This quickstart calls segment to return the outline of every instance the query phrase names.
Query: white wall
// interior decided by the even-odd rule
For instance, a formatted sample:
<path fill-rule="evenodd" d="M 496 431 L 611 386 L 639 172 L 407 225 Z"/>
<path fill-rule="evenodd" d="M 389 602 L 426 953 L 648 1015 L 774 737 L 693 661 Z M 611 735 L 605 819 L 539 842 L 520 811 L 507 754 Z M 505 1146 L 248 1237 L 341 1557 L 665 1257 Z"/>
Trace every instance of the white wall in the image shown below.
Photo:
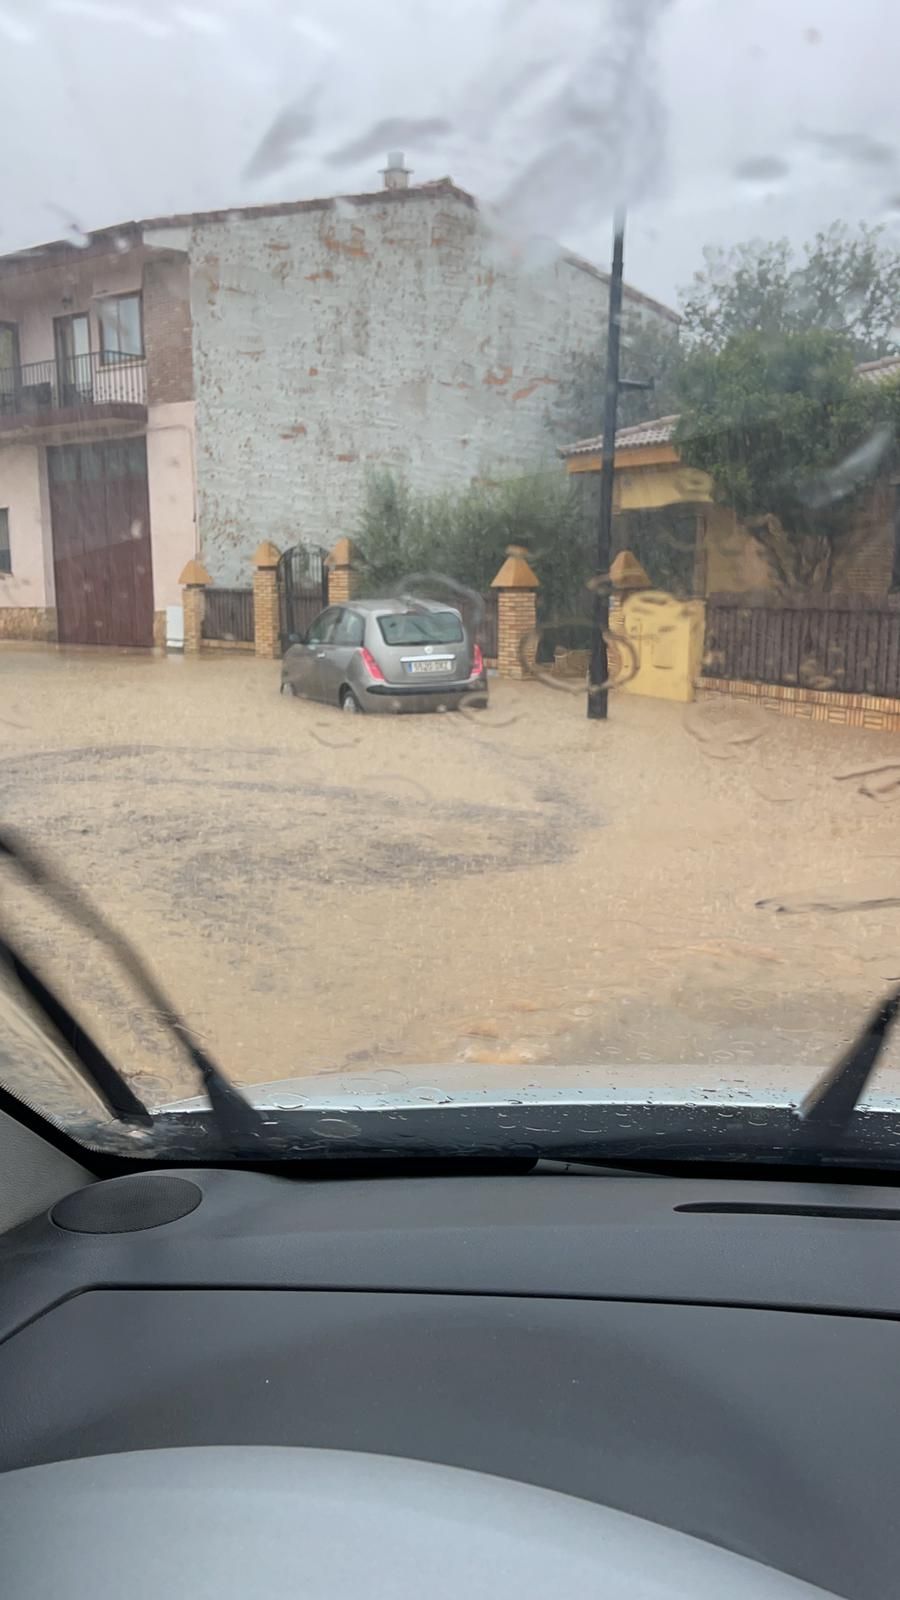
<path fill-rule="evenodd" d="M 434 195 L 373 196 L 371 202 L 266 218 L 233 216 L 195 228 L 190 243 L 197 439 L 198 505 L 202 555 L 215 582 L 249 581 L 252 550 L 266 537 L 285 547 L 302 538 L 330 546 L 341 534 L 353 534 L 368 468 L 395 468 L 420 490 L 464 483 L 478 476 L 555 464 L 545 418 L 572 353 L 595 346 L 606 324 L 607 283 L 579 263 L 545 253 L 542 265 L 514 259 L 493 239 L 478 212 L 452 193 L 435 189 Z"/>
<path fill-rule="evenodd" d="M 178 582 L 179 575 L 196 551 L 194 461 L 194 403 L 188 401 L 151 406 L 148 411 L 147 452 L 154 596 L 154 609 L 182 603 L 182 591 Z"/>
<path fill-rule="evenodd" d="M 41 607 L 54 605 L 50 552 L 49 517 L 45 531 L 42 519 L 42 476 L 44 465 L 40 448 L 33 445 L 0 445 L 0 506 L 9 508 L 9 516 L 12 575 L 0 574 L 0 607 Z"/>

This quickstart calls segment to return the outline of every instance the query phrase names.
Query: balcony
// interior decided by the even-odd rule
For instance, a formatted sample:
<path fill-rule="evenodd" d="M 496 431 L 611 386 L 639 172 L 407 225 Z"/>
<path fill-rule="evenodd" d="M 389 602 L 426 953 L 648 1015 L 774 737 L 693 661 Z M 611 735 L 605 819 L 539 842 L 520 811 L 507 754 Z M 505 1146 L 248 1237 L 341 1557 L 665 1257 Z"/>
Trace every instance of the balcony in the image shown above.
<path fill-rule="evenodd" d="M 111 356 L 109 352 L 90 352 L 80 355 L 0 369 L 0 439 L 19 436 L 59 439 L 119 432 L 147 421 L 146 384 L 146 364 L 143 357 Z"/>

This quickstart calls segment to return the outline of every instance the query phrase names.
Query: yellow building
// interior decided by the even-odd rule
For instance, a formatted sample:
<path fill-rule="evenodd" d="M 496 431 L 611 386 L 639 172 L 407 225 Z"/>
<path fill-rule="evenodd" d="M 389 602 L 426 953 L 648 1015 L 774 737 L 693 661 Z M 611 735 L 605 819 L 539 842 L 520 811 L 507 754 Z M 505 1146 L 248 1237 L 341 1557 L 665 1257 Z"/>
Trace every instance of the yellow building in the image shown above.
<path fill-rule="evenodd" d="M 753 699 L 782 713 L 900 732 L 900 681 L 897 648 L 900 608 L 900 522 L 897 495 L 900 479 L 884 476 L 874 485 L 833 573 L 829 594 L 791 593 L 780 587 L 759 542 L 728 506 L 715 502 L 711 477 L 682 463 L 675 440 L 679 418 L 672 415 L 618 430 L 615 450 L 613 552 L 629 550 L 643 567 L 652 592 L 618 592 L 611 613 L 611 629 L 621 640 L 621 687 L 632 693 L 676 700 L 692 699 L 696 689 Z M 560 451 L 570 478 L 582 487 L 586 516 L 597 515 L 603 438 L 582 440 Z M 891 358 L 858 367 L 859 381 L 880 382 L 900 374 L 900 358 Z M 803 612 L 797 625 L 783 626 L 790 612 Z"/>
<path fill-rule="evenodd" d="M 653 584 L 702 597 L 717 593 L 743 593 L 776 587 L 762 548 L 729 507 L 716 503 L 708 474 L 683 465 L 674 439 L 679 416 L 672 415 L 621 429 L 616 434 L 613 548 L 632 550 L 647 569 Z M 900 551 L 895 526 L 897 484 L 883 480 L 875 488 L 859 519 L 858 536 L 850 541 L 831 585 L 836 592 L 882 596 L 900 583 Z M 576 442 L 560 450 L 568 474 L 584 483 L 588 501 L 600 480 L 602 436 Z M 900 374 L 900 359 L 892 357 L 857 368 L 860 380 L 877 382 Z"/>

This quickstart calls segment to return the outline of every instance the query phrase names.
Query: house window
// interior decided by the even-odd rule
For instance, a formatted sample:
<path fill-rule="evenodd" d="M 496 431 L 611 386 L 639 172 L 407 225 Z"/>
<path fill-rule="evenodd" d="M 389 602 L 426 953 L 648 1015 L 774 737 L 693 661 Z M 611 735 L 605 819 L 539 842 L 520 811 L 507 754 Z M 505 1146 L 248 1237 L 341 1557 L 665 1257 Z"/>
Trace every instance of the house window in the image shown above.
<path fill-rule="evenodd" d="M 100 331 L 101 361 L 104 366 L 131 359 L 142 358 L 144 354 L 142 324 L 141 297 L 138 292 L 126 295 L 109 297 L 98 302 L 97 309 Z"/>
<path fill-rule="evenodd" d="M 9 538 L 9 509 L 0 507 L 0 573 L 7 574 L 12 573 L 11 552 Z"/>
<path fill-rule="evenodd" d="M 19 379 L 19 350 L 17 325 L 10 322 L 0 321 L 0 408 L 2 408 L 4 395 L 9 396 L 14 395 Z"/>

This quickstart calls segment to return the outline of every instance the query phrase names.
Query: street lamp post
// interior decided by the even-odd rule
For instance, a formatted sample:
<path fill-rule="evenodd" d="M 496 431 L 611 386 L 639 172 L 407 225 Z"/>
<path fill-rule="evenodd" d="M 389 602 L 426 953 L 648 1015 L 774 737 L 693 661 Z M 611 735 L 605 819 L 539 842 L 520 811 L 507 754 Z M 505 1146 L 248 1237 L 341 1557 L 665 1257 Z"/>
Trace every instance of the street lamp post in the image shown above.
<path fill-rule="evenodd" d="M 615 442 L 620 381 L 619 376 L 625 211 L 619 208 L 614 215 L 613 255 L 609 288 L 607 354 L 597 546 L 597 580 L 593 597 L 592 631 L 587 706 L 587 718 L 605 720 L 608 715 L 608 661 L 605 635 L 609 625 L 609 590 L 605 578 L 610 566 Z"/>

